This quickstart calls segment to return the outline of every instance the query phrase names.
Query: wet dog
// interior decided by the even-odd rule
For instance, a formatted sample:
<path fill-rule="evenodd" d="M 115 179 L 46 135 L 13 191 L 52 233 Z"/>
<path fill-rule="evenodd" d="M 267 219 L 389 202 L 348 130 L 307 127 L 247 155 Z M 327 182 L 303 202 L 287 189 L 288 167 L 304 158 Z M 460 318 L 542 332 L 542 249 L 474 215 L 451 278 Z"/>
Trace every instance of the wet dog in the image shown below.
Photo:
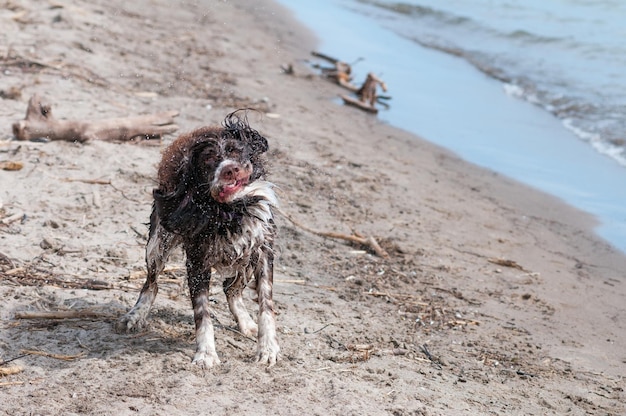
<path fill-rule="evenodd" d="M 175 247 L 182 245 L 185 253 L 188 284 L 193 308 L 196 333 L 196 350 L 193 362 L 206 368 L 220 363 L 215 347 L 214 332 L 209 309 L 209 284 L 213 268 L 224 278 L 223 285 L 229 308 L 243 334 L 257 337 L 256 361 L 273 366 L 279 355 L 272 295 L 275 227 L 273 213 L 278 204 L 272 184 L 264 180 L 265 171 L 263 154 L 268 150 L 268 141 L 235 112 L 228 115 L 221 127 L 204 127 L 178 137 L 164 152 L 158 170 L 158 188 L 153 191 L 154 201 L 150 221 L 149 239 L 146 248 L 147 278 L 135 305 L 117 324 L 118 331 L 131 331 L 143 327 L 158 290 L 157 277 L 162 271 L 169 255 Z M 246 286 L 255 289 L 258 296 L 258 326 L 247 312 L 241 295 Z"/>

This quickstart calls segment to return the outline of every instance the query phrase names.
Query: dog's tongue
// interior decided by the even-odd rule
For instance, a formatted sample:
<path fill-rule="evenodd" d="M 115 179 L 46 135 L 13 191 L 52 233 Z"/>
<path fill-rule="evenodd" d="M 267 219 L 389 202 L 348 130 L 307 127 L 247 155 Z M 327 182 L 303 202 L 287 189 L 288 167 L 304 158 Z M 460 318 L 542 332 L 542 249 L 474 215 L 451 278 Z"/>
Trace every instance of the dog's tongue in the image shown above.
<path fill-rule="evenodd" d="M 219 202 L 223 203 L 228 201 L 232 195 L 238 191 L 243 185 L 243 181 L 239 180 L 231 184 L 224 185 L 220 191 L 218 195 Z"/>

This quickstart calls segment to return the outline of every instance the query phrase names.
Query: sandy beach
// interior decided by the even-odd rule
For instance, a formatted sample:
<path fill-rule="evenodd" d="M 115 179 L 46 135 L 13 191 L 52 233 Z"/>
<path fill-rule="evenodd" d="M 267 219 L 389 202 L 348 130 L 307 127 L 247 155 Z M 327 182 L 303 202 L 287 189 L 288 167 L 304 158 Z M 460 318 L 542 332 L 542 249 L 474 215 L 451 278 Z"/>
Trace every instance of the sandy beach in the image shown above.
<path fill-rule="evenodd" d="M 625 413 L 624 375 L 626 368 L 626 257 L 593 234 L 594 219 L 551 197 L 471 164 L 424 140 L 380 122 L 377 117 L 337 103 L 341 89 L 304 64 L 317 40 L 272 1 L 193 1 L 172 5 L 164 0 L 144 0 L 133 2 L 8 0 L 0 3 L 0 163 L 13 162 L 22 169 L 0 171 L 0 413 L 10 415 L 231 415 L 235 414 L 326 415 L 620 415 Z M 274 276 L 281 361 L 269 370 L 252 362 L 256 341 L 238 334 L 221 289 L 221 280 L 214 279 L 214 321 L 220 366 L 206 371 L 193 365 L 194 326 L 181 253 L 176 253 L 163 276 L 147 331 L 129 335 L 114 332 L 114 322 L 134 304 L 145 276 L 143 255 L 157 165 L 162 149 L 176 137 L 128 143 L 12 140 L 11 125 L 25 116 L 29 98 L 40 94 L 57 119 L 88 120 L 177 111 L 178 133 L 221 122 L 233 109 L 250 108 L 249 123 L 270 140 L 270 180 L 278 186 L 283 211 L 310 229 L 375 237 L 390 256 L 385 260 L 364 247 L 315 235 L 279 216 L 279 253 Z M 285 74 L 280 67 L 292 63 L 295 74 Z"/>

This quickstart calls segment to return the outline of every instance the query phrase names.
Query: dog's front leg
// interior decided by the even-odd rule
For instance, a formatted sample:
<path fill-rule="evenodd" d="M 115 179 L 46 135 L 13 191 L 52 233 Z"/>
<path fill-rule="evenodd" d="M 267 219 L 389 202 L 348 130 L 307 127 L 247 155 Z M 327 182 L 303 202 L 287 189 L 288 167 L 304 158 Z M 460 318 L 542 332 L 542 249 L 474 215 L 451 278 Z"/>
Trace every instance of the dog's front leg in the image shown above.
<path fill-rule="evenodd" d="M 256 360 L 260 363 L 267 363 L 269 367 L 273 366 L 279 357 L 279 353 L 280 349 L 277 338 L 274 307 L 272 291 L 273 289 L 273 254 L 271 250 L 262 254 L 257 265 L 256 272 L 256 289 L 258 297 L 259 310 L 258 315 L 258 326 L 257 349 Z"/>
<path fill-rule="evenodd" d="M 148 314 L 154 301 L 158 291 L 158 286 L 157 281 L 158 275 L 162 272 L 166 262 L 172 250 L 180 244 L 180 237 L 166 231 L 162 226 L 154 207 L 151 216 L 149 237 L 145 251 L 145 256 L 147 271 L 147 278 L 141 291 L 138 299 L 134 307 L 119 320 L 116 325 L 117 332 L 125 332 L 137 330 L 145 326 Z"/>
<path fill-rule="evenodd" d="M 215 347 L 214 329 L 211 320 L 211 316 L 209 306 L 209 286 L 211 275 L 211 269 L 209 265 L 204 265 L 203 251 L 196 247 L 186 248 L 187 254 L 187 262 L 188 284 L 193 308 L 196 333 L 196 351 L 193 360 L 194 363 L 205 368 L 209 368 L 220 363 Z"/>

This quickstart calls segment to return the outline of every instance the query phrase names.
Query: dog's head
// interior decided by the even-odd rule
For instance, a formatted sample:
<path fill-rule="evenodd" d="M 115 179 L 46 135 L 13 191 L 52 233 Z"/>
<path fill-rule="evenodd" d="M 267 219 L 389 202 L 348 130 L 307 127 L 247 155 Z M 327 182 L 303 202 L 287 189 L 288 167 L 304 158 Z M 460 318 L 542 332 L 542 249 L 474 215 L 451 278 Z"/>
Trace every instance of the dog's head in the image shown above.
<path fill-rule="evenodd" d="M 268 141 L 255 130 L 249 127 L 246 121 L 238 117 L 233 113 L 226 118 L 222 128 L 214 128 L 200 129 L 195 132 L 198 139 L 192 147 L 190 161 L 193 172 L 197 177 L 190 179 L 198 185 L 200 189 L 208 189 L 208 194 L 219 203 L 228 203 L 238 199 L 246 185 L 261 177 L 265 172 L 261 155 L 268 150 Z"/>
<path fill-rule="evenodd" d="M 229 210 L 228 205 L 236 205 L 247 197 L 246 186 L 264 176 L 265 172 L 263 155 L 268 149 L 268 142 L 263 136 L 249 126 L 245 117 L 240 117 L 236 111 L 227 116 L 221 127 L 204 127 L 178 137 L 165 151 L 159 169 L 159 189 L 155 190 L 154 195 L 156 204 L 167 223 L 181 222 L 190 223 L 194 221 L 192 217 L 206 216 L 207 211 Z M 171 226 L 176 229 L 181 227 Z"/>

